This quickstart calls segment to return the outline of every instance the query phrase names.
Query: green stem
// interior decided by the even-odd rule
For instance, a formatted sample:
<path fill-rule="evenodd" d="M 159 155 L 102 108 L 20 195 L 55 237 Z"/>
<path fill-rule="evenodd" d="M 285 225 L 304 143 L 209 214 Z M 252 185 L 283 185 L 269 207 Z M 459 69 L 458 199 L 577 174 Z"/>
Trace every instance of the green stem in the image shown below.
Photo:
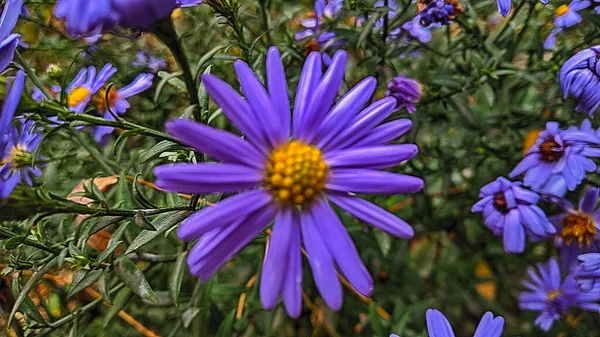
<path fill-rule="evenodd" d="M 260 10 L 263 28 L 265 30 L 268 44 L 270 46 L 274 45 L 271 34 L 271 29 L 269 25 L 267 9 L 269 1 L 270 0 L 259 0 L 260 4 L 260 6 L 259 4 Z"/>
<path fill-rule="evenodd" d="M 102 155 L 98 149 L 90 145 L 90 143 L 81 135 L 79 131 L 75 130 L 70 133 L 89 153 L 108 173 L 112 174 L 116 174 L 117 170 L 112 165 L 107 162 L 105 157 Z"/>
<path fill-rule="evenodd" d="M 24 244 L 28 246 L 40 249 L 45 251 L 49 253 L 57 255 L 61 252 L 61 249 L 56 248 L 47 246 L 39 242 L 31 240 L 27 238 L 26 238 L 21 242 Z M 18 235 L 18 234 L 13 232 L 6 228 L 2 227 L 0 227 L 0 238 L 3 239 L 9 239 Z"/>
<path fill-rule="evenodd" d="M 34 83 L 42 92 L 47 99 L 52 99 L 52 96 L 47 89 L 43 84 L 38 76 L 27 60 L 23 58 L 19 51 L 15 51 L 15 58 L 22 67 L 26 74 L 31 78 Z"/>

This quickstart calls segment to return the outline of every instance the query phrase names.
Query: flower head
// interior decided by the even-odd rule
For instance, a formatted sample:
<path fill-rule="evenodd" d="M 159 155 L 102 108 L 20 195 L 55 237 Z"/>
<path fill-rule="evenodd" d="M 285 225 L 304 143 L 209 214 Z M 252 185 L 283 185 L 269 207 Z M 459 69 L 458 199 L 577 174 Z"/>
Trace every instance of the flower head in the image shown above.
<path fill-rule="evenodd" d="M 534 323 L 546 332 L 550 329 L 554 321 L 560 318 L 565 312 L 571 308 L 579 308 L 584 310 L 597 312 L 600 308 L 600 304 L 596 303 L 600 298 L 600 293 L 596 292 L 590 293 L 583 293 L 579 289 L 573 273 L 569 273 L 564 279 L 561 276 L 559 265 L 556 259 L 552 258 L 545 264 L 538 264 L 537 271 L 532 268 L 528 270 L 530 280 L 522 283 L 528 290 L 519 296 L 519 305 L 522 310 L 536 311 L 541 312 Z"/>
<path fill-rule="evenodd" d="M 600 58 L 600 46 L 595 46 L 590 48 L 582 50 L 565 62 L 560 71 L 559 77 L 564 98 L 571 96 L 579 100 L 579 103 L 576 108 L 576 112 L 587 112 L 591 118 L 600 105 L 600 90 L 598 90 L 600 83 L 600 65 L 597 63 Z"/>
<path fill-rule="evenodd" d="M 161 70 L 166 69 L 167 65 L 166 61 L 148 52 L 144 51 L 139 51 L 136 56 L 136 59 L 132 61 L 131 66 L 145 68 L 149 71 L 154 74 Z"/>
<path fill-rule="evenodd" d="M 4 71 L 13 60 L 15 51 L 19 44 L 20 38 L 20 34 L 12 34 L 11 32 L 14 28 L 21 13 L 23 6 L 23 0 L 7 0 L 6 2 L 0 18 L 0 71 Z"/>
<path fill-rule="evenodd" d="M 93 97 L 118 70 L 110 64 L 106 64 L 97 75 L 96 68 L 92 66 L 80 70 L 79 72 L 66 89 L 67 97 L 67 103 L 71 111 L 79 113 L 83 112 L 88 103 L 92 100 Z"/>
<path fill-rule="evenodd" d="M 115 120 L 111 112 L 118 115 L 122 115 L 126 112 L 130 105 L 127 99 L 143 92 L 150 88 L 152 86 L 153 74 L 140 74 L 127 86 L 117 89 L 113 86 L 108 93 L 106 88 L 99 90 L 94 99 L 98 112 L 108 120 Z M 103 143 L 103 138 L 114 130 L 114 128 L 109 126 L 100 126 L 95 128 L 94 133 L 95 140 L 99 143 Z"/>
<path fill-rule="evenodd" d="M 581 22 L 582 18 L 578 12 L 590 6 L 592 1 L 586 0 L 574 0 L 569 4 L 564 4 L 558 7 L 555 11 L 555 17 L 554 24 L 555 28 L 551 32 L 544 44 L 545 49 L 550 49 L 554 48 L 556 35 L 563 31 L 565 29 L 573 26 Z"/>
<path fill-rule="evenodd" d="M 429 42 L 431 39 L 431 32 L 429 27 L 424 27 L 421 23 L 421 19 L 419 15 L 416 15 L 413 19 L 408 21 L 403 24 L 401 28 L 406 31 L 414 38 L 419 40 L 420 42 L 425 43 Z"/>
<path fill-rule="evenodd" d="M 426 314 L 427 326 L 428 333 L 430 337 L 456 337 L 448 320 L 439 310 L 429 309 Z M 482 318 L 474 334 L 475 337 L 500 337 L 504 328 L 504 318 L 500 317 L 496 317 L 490 312 L 486 312 Z"/>
<path fill-rule="evenodd" d="M 168 16 L 175 8 L 196 5 L 202 2 L 202 0 L 98 0 L 94 1 L 84 0 L 59 0 L 55 9 L 55 14 L 57 17 L 65 20 L 67 30 L 70 35 L 75 37 L 82 36 L 89 36 L 110 31 L 118 27 L 147 30 L 156 21 Z"/>
<path fill-rule="evenodd" d="M 301 24 L 305 29 L 297 33 L 295 36 L 296 41 L 307 40 L 305 46 L 308 52 L 315 51 L 320 51 L 328 48 L 329 47 L 338 47 L 342 45 L 343 41 L 339 40 L 334 32 L 326 31 L 324 25 L 328 19 L 332 19 L 338 16 L 341 12 L 343 8 L 343 0 L 316 0 L 315 3 L 314 13 L 308 18 L 301 21 Z"/>
<path fill-rule="evenodd" d="M 422 87 L 420 83 L 413 79 L 401 75 L 396 77 L 388 83 L 388 89 L 385 96 L 390 96 L 396 98 L 397 104 L 396 109 L 406 108 L 409 113 L 413 114 L 416 110 L 415 106 L 418 102 L 422 94 Z"/>
<path fill-rule="evenodd" d="M 154 169 L 158 186 L 167 190 L 186 193 L 241 192 L 210 207 L 201 210 L 184 221 L 177 232 L 182 240 L 200 239 L 189 255 L 188 262 L 191 273 L 205 280 L 274 220 L 261 278 L 260 297 L 264 308 L 272 309 L 281 295 L 289 315 L 296 317 L 300 314 L 302 305 L 301 286 L 301 245 L 305 246 L 317 288 L 330 308 L 339 309 L 342 303 L 342 288 L 336 272 L 336 265 L 359 293 L 367 295 L 373 290 L 373 279 L 363 264 L 351 239 L 332 207 L 332 203 L 358 218 L 395 236 L 409 239 L 414 232 L 410 225 L 379 207 L 358 197 L 353 193 L 382 194 L 414 193 L 424 186 L 420 178 L 379 170 L 394 166 L 415 156 L 418 148 L 411 144 L 387 144 L 409 129 L 410 122 L 402 120 L 381 124 L 395 110 L 395 98 L 385 98 L 367 106 L 376 87 L 375 78 L 366 78 L 333 105 L 344 78 L 347 55 L 342 50 L 336 53 L 327 71 L 323 74 L 322 55 L 312 52 L 307 59 L 298 85 L 292 119 L 285 73 L 279 52 L 274 46 L 267 54 L 266 89 L 246 63 L 237 60 L 235 67 L 245 99 L 226 83 L 211 75 L 203 75 L 203 82 L 208 92 L 234 125 L 245 135 L 244 140 L 236 135 L 187 120 L 178 120 L 167 123 L 167 130 L 181 141 L 223 163 L 166 165 Z"/>
<path fill-rule="evenodd" d="M 421 22 L 424 26 L 429 26 L 434 24 L 439 25 L 449 25 L 451 21 L 461 14 L 463 9 L 458 0 L 418 0 L 417 5 L 419 9 L 419 15 Z"/>
<path fill-rule="evenodd" d="M 567 188 L 572 191 L 584 180 L 586 173 L 596 170 L 596 165 L 589 157 L 599 157 L 598 149 L 591 146 L 599 142 L 598 137 L 586 130 L 571 129 L 567 130 L 560 130 L 558 122 L 547 122 L 545 130 L 540 133 L 535 145 L 528 150 L 524 158 L 513 170 L 510 174 L 511 179 L 525 172 L 524 184 L 536 191 L 561 196 L 566 192 Z"/>
<path fill-rule="evenodd" d="M 18 126 L 13 126 L 12 121 L 20 100 L 24 87 L 25 76 L 23 72 L 19 71 L 11 88 L 3 104 L 0 119 L 0 199 L 4 199 L 8 197 L 17 185 L 22 181 L 29 185 L 32 185 L 32 177 L 42 175 L 40 170 L 37 166 L 32 166 L 34 159 L 33 153 L 41 141 L 41 135 L 37 133 L 35 125 L 30 121 L 26 121 L 17 118 Z"/>
<path fill-rule="evenodd" d="M 537 193 L 523 189 L 518 182 L 512 182 L 500 176 L 497 180 L 483 187 L 479 195 L 481 200 L 472 207 L 472 212 L 483 212 L 485 224 L 496 236 L 503 236 L 504 250 L 509 253 L 522 253 L 525 248 L 526 236 L 535 241 L 549 237 L 556 232 L 543 210 L 537 206 L 539 198 Z"/>

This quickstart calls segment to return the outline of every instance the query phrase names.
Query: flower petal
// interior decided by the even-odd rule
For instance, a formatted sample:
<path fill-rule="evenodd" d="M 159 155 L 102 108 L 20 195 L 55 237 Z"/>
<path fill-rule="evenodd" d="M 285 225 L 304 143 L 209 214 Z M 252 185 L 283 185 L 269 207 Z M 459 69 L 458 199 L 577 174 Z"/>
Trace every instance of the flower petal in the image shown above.
<path fill-rule="evenodd" d="M 417 177 L 389 172 L 366 169 L 331 169 L 329 180 L 326 185 L 327 189 L 339 191 L 372 194 L 390 194 L 413 193 L 420 191 L 423 187 L 424 183 L 422 179 Z"/>
<path fill-rule="evenodd" d="M 456 337 L 449 322 L 445 316 L 441 312 L 437 310 L 429 309 L 426 313 L 427 326 L 429 337 Z"/>
<path fill-rule="evenodd" d="M 329 167 L 334 168 L 342 167 L 349 168 L 381 169 L 391 167 L 399 164 L 414 157 L 418 152 L 418 147 L 413 144 L 402 144 L 398 145 L 373 146 L 333 151 L 326 154 L 326 161 Z"/>
<path fill-rule="evenodd" d="M 297 212 L 293 212 L 291 234 L 290 236 L 288 261 L 283 290 L 284 304 L 287 312 L 289 316 L 296 318 L 300 316 L 302 309 L 302 267 L 300 222 L 299 217 Z"/>
<path fill-rule="evenodd" d="M 385 123 L 375 128 L 367 135 L 363 138 L 357 141 L 354 145 L 356 147 L 363 146 L 367 146 L 380 145 L 388 143 L 402 136 L 408 132 L 412 127 L 412 120 L 404 118 Z"/>
<path fill-rule="evenodd" d="M 268 52 L 267 57 L 267 82 L 269 94 L 273 103 L 273 106 L 278 116 L 280 116 L 281 127 L 284 134 L 284 138 L 289 138 L 291 130 L 291 117 L 290 104 L 288 94 L 288 89 L 285 72 L 279 51 L 276 47 L 271 47 Z"/>
<path fill-rule="evenodd" d="M 300 129 L 301 123 L 304 118 L 313 93 L 320 81 L 322 74 L 322 69 L 321 54 L 318 52 L 312 52 L 306 59 L 296 91 L 293 124 L 293 134 L 296 135 Z"/>

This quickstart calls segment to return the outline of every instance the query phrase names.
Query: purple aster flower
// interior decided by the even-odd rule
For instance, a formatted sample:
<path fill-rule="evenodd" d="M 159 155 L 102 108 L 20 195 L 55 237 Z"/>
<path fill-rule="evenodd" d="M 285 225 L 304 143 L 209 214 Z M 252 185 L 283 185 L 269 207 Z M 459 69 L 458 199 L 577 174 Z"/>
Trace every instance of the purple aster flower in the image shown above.
<path fill-rule="evenodd" d="M 301 285 L 302 281 L 301 246 L 305 246 L 317 288 L 329 307 L 338 310 L 342 303 L 342 289 L 336 270 L 336 266 L 359 293 L 367 296 L 373 289 L 373 279 L 364 265 L 351 239 L 330 203 L 334 204 L 361 220 L 398 237 L 409 238 L 415 233 L 409 224 L 353 193 L 388 194 L 413 193 L 423 188 L 423 182 L 420 178 L 379 170 L 394 166 L 415 156 L 418 150 L 413 144 L 386 144 L 410 129 L 410 122 L 402 120 L 379 125 L 391 115 L 396 104 L 395 98 L 386 98 L 369 104 L 376 87 L 376 80 L 369 76 L 349 91 L 334 105 L 339 90 L 343 82 L 347 58 L 346 52 L 338 50 L 324 75 L 321 54 L 314 52 L 308 56 L 297 89 L 292 119 L 285 72 L 278 50 L 273 46 L 267 53 L 266 89 L 245 62 L 237 61 L 235 66 L 245 100 L 230 85 L 211 75 L 205 75 L 202 79 L 207 91 L 234 125 L 244 134 L 244 138 L 188 120 L 178 120 L 167 123 L 167 130 L 180 140 L 222 163 L 160 165 L 155 171 L 158 186 L 166 190 L 197 194 L 241 192 L 210 207 L 204 208 L 184 221 L 178 230 L 178 236 L 185 241 L 200 239 L 187 258 L 190 272 L 205 281 L 222 265 L 245 246 L 274 220 L 274 224 L 263 266 L 260 287 L 260 298 L 264 308 L 273 309 L 281 295 L 289 316 L 300 316 L 302 305 Z"/>
<path fill-rule="evenodd" d="M 483 212 L 485 225 L 497 236 L 503 236 L 504 248 L 507 253 L 522 253 L 525 248 L 526 235 L 533 241 L 544 239 L 556 233 L 554 226 L 550 223 L 544 211 L 536 205 L 539 199 L 538 193 L 523 189 L 518 182 L 512 182 L 500 176 L 498 179 L 482 188 L 479 195 L 481 199 L 472 208 L 472 212 Z"/>
<path fill-rule="evenodd" d="M 537 272 L 532 268 L 528 269 L 528 273 L 530 280 L 522 283 L 529 291 L 522 293 L 519 297 L 519 305 L 522 310 L 534 311 L 541 312 L 534 323 L 546 332 L 550 329 L 554 321 L 560 318 L 565 312 L 571 308 L 578 308 L 584 310 L 598 312 L 600 309 L 600 304 L 596 303 L 600 298 L 600 293 L 596 292 L 586 293 L 581 292 L 578 286 L 573 273 L 570 273 L 562 280 L 560 269 L 556 259 L 552 258 L 545 264 L 538 264 L 537 268 Z"/>
<path fill-rule="evenodd" d="M 0 71 L 4 71 L 13 60 L 15 51 L 20 42 L 20 35 L 11 33 L 15 27 L 23 6 L 23 0 L 7 0 L 0 19 Z"/>
<path fill-rule="evenodd" d="M 419 16 L 423 26 L 440 25 L 448 25 L 461 13 L 463 9 L 458 0 L 418 0 L 417 4 L 419 11 Z"/>
<path fill-rule="evenodd" d="M 600 253 L 587 253 L 579 256 L 579 264 L 578 268 L 576 272 L 576 279 L 578 283 L 580 289 L 584 292 L 600 292 Z"/>
<path fill-rule="evenodd" d="M 343 0 L 315 0 L 314 16 L 301 21 L 301 25 L 305 28 L 303 31 L 298 32 L 295 36 L 296 41 L 308 40 L 305 45 L 308 51 L 323 51 L 330 47 L 340 47 L 344 42 L 336 38 L 336 33 L 324 30 L 324 24 L 327 19 L 332 19 L 338 16 L 343 8 Z"/>
<path fill-rule="evenodd" d="M 418 102 L 422 94 L 422 87 L 420 83 L 410 78 L 401 75 L 396 77 L 388 83 L 388 89 L 385 96 L 390 96 L 395 98 L 397 102 L 396 109 L 406 108 L 409 113 L 413 114 L 416 110 L 415 106 Z"/>
<path fill-rule="evenodd" d="M 528 150 L 525 157 L 513 170 L 510 174 L 511 179 L 525 172 L 524 184 L 536 191 L 561 196 L 565 194 L 567 189 L 574 190 L 583 180 L 588 172 L 595 172 L 596 164 L 588 157 L 596 157 L 600 156 L 598 149 L 592 147 L 591 144 L 599 144 L 598 137 L 588 132 L 573 130 L 560 130 L 558 122 L 547 122 L 546 130 L 540 133 L 535 145 Z"/>
<path fill-rule="evenodd" d="M 501 15 L 505 17 L 507 16 L 510 11 L 511 7 L 511 0 L 497 0 L 498 10 Z M 541 3 L 546 4 L 550 1 L 548 0 L 540 0 Z"/>
<path fill-rule="evenodd" d="M 567 4 L 562 5 L 555 10 L 555 15 L 554 25 L 555 27 L 547 38 L 544 44 L 544 49 L 551 49 L 555 47 L 555 41 L 556 35 L 563 31 L 565 29 L 573 26 L 581 22 L 582 18 L 578 12 L 590 6 L 592 1 L 584 0 L 573 0 L 570 4 L 566 5 Z"/>
<path fill-rule="evenodd" d="M 154 74 L 161 70 L 166 69 L 167 65 L 166 61 L 146 51 L 141 51 L 137 53 L 136 58 L 131 64 L 135 67 L 147 68 L 150 72 Z"/>
<path fill-rule="evenodd" d="M 110 64 L 106 64 L 97 75 L 96 68 L 92 66 L 80 70 L 79 72 L 69 85 L 66 90 L 68 96 L 67 103 L 71 111 L 78 113 L 83 112 L 85 108 L 92 98 L 118 70 Z"/>
<path fill-rule="evenodd" d="M 33 152 L 37 149 L 42 137 L 36 131 L 35 125 L 30 121 L 25 121 L 21 118 L 17 119 L 19 126 L 13 126 L 12 121 L 17 108 L 24 88 L 25 76 L 23 72 L 19 71 L 12 86 L 10 89 L 2 107 L 0 119 L 0 199 L 6 199 L 20 182 L 31 185 L 33 176 L 41 176 L 41 170 L 37 167 L 32 165 L 34 158 Z"/>
<path fill-rule="evenodd" d="M 600 190 L 596 188 L 590 188 L 579 201 L 577 210 L 572 203 L 565 199 L 560 197 L 552 197 L 550 201 L 561 207 L 566 212 L 549 218 L 557 229 L 559 235 L 557 239 L 561 254 L 561 264 L 564 269 L 568 269 L 575 265 L 579 255 L 586 252 L 596 251 L 600 243 L 598 236 L 598 232 L 600 228 L 600 209 L 596 209 Z"/>
<path fill-rule="evenodd" d="M 408 21 L 403 24 L 401 28 L 408 32 L 412 37 L 419 40 L 420 42 L 425 43 L 429 42 L 431 39 L 431 32 L 429 27 L 424 27 L 421 23 L 421 19 L 419 15 L 416 15 L 413 19 Z"/>
<path fill-rule="evenodd" d="M 448 320 L 439 310 L 429 309 L 426 313 L 426 317 L 428 333 L 430 337 L 456 337 Z M 500 337 L 504 328 L 504 318 L 499 316 L 495 318 L 491 312 L 486 312 L 482 318 L 475 332 L 474 337 Z"/>
<path fill-rule="evenodd" d="M 598 60 L 600 56 L 600 46 L 595 46 L 590 48 L 582 50 L 566 61 L 560 70 L 559 77 L 564 98 L 571 96 L 579 100 L 579 103 L 576 108 L 576 112 L 587 112 L 591 118 L 600 105 L 600 90 L 597 89 L 600 87 L 600 68 L 598 64 Z"/>
<path fill-rule="evenodd" d="M 152 86 L 153 74 L 140 74 L 128 85 L 117 90 L 114 86 L 108 94 L 105 89 L 99 90 L 95 98 L 97 110 L 105 119 L 113 121 L 114 118 L 111 112 L 118 115 L 123 115 L 130 106 L 127 98 L 137 95 L 149 89 Z M 94 129 L 94 139 L 99 143 L 103 143 L 104 138 L 114 130 L 114 128 L 109 126 L 99 126 Z M 106 109 L 110 107 L 110 112 Z"/>
<path fill-rule="evenodd" d="M 193 6 L 201 3 L 201 0 L 98 0 L 94 1 L 84 0 L 59 0 L 55 9 L 55 15 L 59 18 L 64 19 L 66 23 L 67 32 L 74 37 L 95 35 L 113 30 L 116 26 L 127 28 L 147 30 L 155 22 L 160 19 L 167 17 L 175 8 L 180 7 Z"/>

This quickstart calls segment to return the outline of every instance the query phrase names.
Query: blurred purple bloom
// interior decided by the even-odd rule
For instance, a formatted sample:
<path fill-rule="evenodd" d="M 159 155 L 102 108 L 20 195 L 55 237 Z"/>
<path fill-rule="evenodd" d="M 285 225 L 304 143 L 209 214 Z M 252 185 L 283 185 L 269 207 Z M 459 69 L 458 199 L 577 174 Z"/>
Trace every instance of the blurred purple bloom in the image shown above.
<path fill-rule="evenodd" d="M 332 47 L 336 48 L 342 46 L 344 42 L 336 38 L 335 32 L 325 31 L 324 28 L 325 19 L 332 19 L 338 16 L 343 8 L 343 0 L 315 0 L 315 6 L 314 17 L 306 19 L 301 21 L 301 25 L 306 29 L 295 34 L 296 41 L 310 39 L 306 44 L 309 50 L 310 51 L 325 51 L 327 48 Z"/>
<path fill-rule="evenodd" d="M 112 76 L 116 73 L 117 69 L 110 64 L 106 64 L 97 75 L 95 66 L 90 66 L 86 68 L 82 68 L 66 89 L 67 97 L 67 103 L 71 111 L 78 113 L 82 113 L 95 94 L 101 89 Z"/>
<path fill-rule="evenodd" d="M 498 9 L 500 14 L 505 17 L 507 16 L 510 11 L 511 7 L 511 0 L 497 0 Z M 546 4 L 550 1 L 548 0 L 540 0 L 541 3 Z"/>
<path fill-rule="evenodd" d="M 590 6 L 592 1 L 586 0 L 574 0 L 568 5 L 565 4 L 558 7 L 555 11 L 555 17 L 554 24 L 555 28 L 551 31 L 544 44 L 544 49 L 551 49 L 555 47 L 555 41 L 556 35 L 563 31 L 565 29 L 573 26 L 581 22 L 582 18 L 578 12 Z"/>
<path fill-rule="evenodd" d="M 419 15 L 416 15 L 413 19 L 408 21 L 403 24 L 401 28 L 405 30 L 414 38 L 418 39 L 420 42 L 425 43 L 429 42 L 431 39 L 431 32 L 429 27 L 424 27 L 421 23 L 421 19 Z"/>
<path fill-rule="evenodd" d="M 167 17 L 175 8 L 180 7 L 193 6 L 201 3 L 203 0 L 96 0 L 92 1 L 88 0 L 59 0 L 55 9 L 55 14 L 58 18 L 65 19 L 67 31 L 72 37 L 88 36 L 111 31 L 117 26 L 125 28 L 140 29 L 146 30 L 155 22 L 160 19 Z"/>
<path fill-rule="evenodd" d="M 584 292 L 600 292 L 600 253 L 589 253 L 583 254 L 579 256 L 579 265 L 576 274 L 576 279 L 578 283 L 580 289 Z"/>
<path fill-rule="evenodd" d="M 308 56 L 299 81 L 292 118 L 285 72 L 278 50 L 273 46 L 267 53 L 266 89 L 246 63 L 237 60 L 235 66 L 245 100 L 227 83 L 211 75 L 204 75 L 202 80 L 209 94 L 235 126 L 244 134 L 244 138 L 188 120 L 177 120 L 166 123 L 167 130 L 183 142 L 224 163 L 167 165 L 156 168 L 157 185 L 166 190 L 190 193 L 241 192 L 210 207 L 204 208 L 184 221 L 178 230 L 178 236 L 185 241 L 200 239 L 188 257 L 189 272 L 205 280 L 250 242 L 274 220 L 273 230 L 264 262 L 260 285 L 260 296 L 263 306 L 268 309 L 274 308 L 280 295 L 290 316 L 299 317 L 302 306 L 302 282 L 301 243 L 305 246 L 318 290 L 329 307 L 337 311 L 342 305 L 342 287 L 337 275 L 336 266 L 360 294 L 367 295 L 373 291 L 373 279 L 363 264 L 351 238 L 331 206 L 331 202 L 360 219 L 397 237 L 410 238 L 415 233 L 410 225 L 383 209 L 352 193 L 381 194 L 413 193 L 423 188 L 423 181 L 419 178 L 379 170 L 394 166 L 415 156 L 418 150 L 413 144 L 386 144 L 410 129 L 410 122 L 403 120 L 379 125 L 391 115 L 396 104 L 395 98 L 385 98 L 368 105 L 376 88 L 376 80 L 370 77 L 359 83 L 334 105 L 345 74 L 347 54 L 339 50 L 323 75 L 322 54 L 314 52 Z"/>
<path fill-rule="evenodd" d="M 546 332 L 550 329 L 554 321 L 560 318 L 562 314 L 571 308 L 578 308 L 584 310 L 596 312 L 600 309 L 600 304 L 596 303 L 600 298 L 600 293 L 596 292 L 584 293 L 579 289 L 573 273 L 570 273 L 562 280 L 560 269 L 556 259 L 552 258 L 545 264 L 537 264 L 537 271 L 531 267 L 528 271 L 530 280 L 522 283 L 529 291 L 522 293 L 519 297 L 519 305 L 522 310 L 535 311 L 541 312 L 534 323 Z"/>
<path fill-rule="evenodd" d="M 449 0 L 427 0 L 422 2 L 426 5 L 419 11 L 419 15 L 422 25 L 427 27 L 433 25 L 449 25 L 451 22 L 462 10 L 457 1 Z"/>
<path fill-rule="evenodd" d="M 534 146 L 529 149 L 525 157 L 513 170 L 510 174 L 511 179 L 524 173 L 524 184 L 539 192 L 561 196 L 565 194 L 567 189 L 574 190 L 583 180 L 588 172 L 596 171 L 596 164 L 588 157 L 599 157 L 600 153 L 597 148 L 593 148 L 591 144 L 598 144 L 600 141 L 596 135 L 582 130 L 560 130 L 558 122 L 547 122 L 545 131 L 541 132 Z"/>
<path fill-rule="evenodd" d="M 108 101 L 106 100 L 107 96 L 106 90 L 100 90 L 96 96 L 95 102 L 99 113 L 107 120 L 114 120 L 113 116 L 107 109 L 108 106 L 112 112 L 117 115 L 123 115 L 130 106 L 127 98 L 137 95 L 149 89 L 152 86 L 153 74 L 140 74 L 128 85 L 117 90 L 110 89 L 112 90 L 108 94 Z M 105 136 L 111 133 L 115 128 L 108 126 L 96 126 L 93 133 L 95 140 L 99 143 L 103 143 Z"/>
<path fill-rule="evenodd" d="M 166 61 L 146 51 L 141 51 L 137 53 L 136 58 L 131 64 L 135 67 L 147 68 L 151 73 L 155 74 L 159 71 L 167 68 L 167 64 Z"/>
<path fill-rule="evenodd" d="M 427 327 L 428 333 L 430 337 L 456 337 L 448 320 L 439 310 L 429 309 L 426 314 Z M 475 332 L 474 337 L 500 337 L 503 331 L 505 322 L 503 317 L 498 317 L 494 318 L 494 315 L 490 312 L 486 312 L 482 318 Z"/>
<path fill-rule="evenodd" d="M 404 108 L 411 114 L 417 110 L 415 106 L 418 102 L 422 94 L 422 87 L 420 83 L 413 79 L 401 75 L 396 77 L 388 83 L 386 96 L 394 97 L 397 102 L 396 109 L 398 110 Z"/>
<path fill-rule="evenodd" d="M 41 170 L 36 166 L 30 166 L 33 162 L 33 152 L 37 149 L 42 137 L 36 130 L 34 123 L 30 121 L 25 121 L 21 118 L 17 119 L 19 126 L 13 126 L 12 122 L 24 88 L 25 76 L 23 72 L 19 71 L 7 95 L 2 107 L 0 119 L 0 199 L 4 199 L 8 197 L 19 183 L 23 182 L 28 185 L 32 185 L 33 176 L 41 176 Z"/>
<path fill-rule="evenodd" d="M 600 56 L 600 46 L 595 46 L 579 52 L 566 61 L 560 70 L 559 77 L 564 98 L 571 96 L 576 98 L 580 101 L 576 108 L 576 112 L 587 112 L 591 118 L 600 105 L 600 67 L 598 63 Z"/>
<path fill-rule="evenodd" d="M 556 233 L 555 229 L 549 221 L 543 210 L 537 206 L 539 198 L 537 193 L 520 188 L 520 182 L 512 182 L 500 176 L 498 179 L 482 188 L 479 195 L 481 199 L 472 208 L 472 212 L 482 212 L 485 225 L 497 236 L 503 236 L 504 250 L 508 253 L 522 253 L 525 248 L 526 235 L 535 242 L 544 239 Z"/>
<path fill-rule="evenodd" d="M 20 42 L 20 34 L 10 34 L 15 27 L 18 19 L 23 7 L 23 0 L 8 0 L 6 2 L 0 18 L 0 72 L 5 70 L 13 60 L 15 51 Z"/>

